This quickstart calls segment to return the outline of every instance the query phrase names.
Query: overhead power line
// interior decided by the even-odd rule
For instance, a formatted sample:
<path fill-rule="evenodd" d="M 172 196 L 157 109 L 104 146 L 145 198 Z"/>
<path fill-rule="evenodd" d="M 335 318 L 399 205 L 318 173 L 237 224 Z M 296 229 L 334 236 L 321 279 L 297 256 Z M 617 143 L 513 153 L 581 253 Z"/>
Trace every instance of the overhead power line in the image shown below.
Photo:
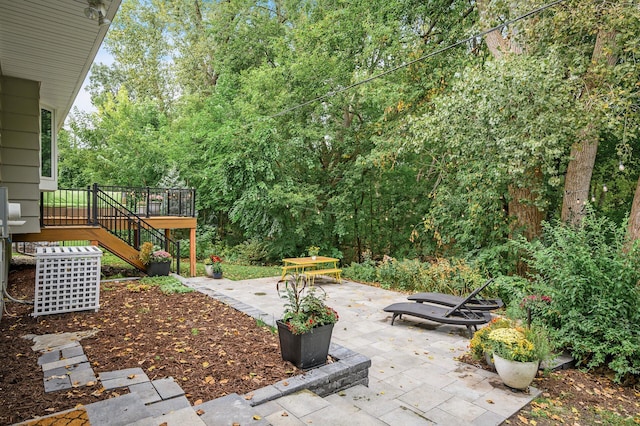
<path fill-rule="evenodd" d="M 300 108 L 329 98 L 392 73 L 417 63 L 471 41 L 484 36 L 494 31 L 500 30 L 509 25 L 537 14 L 556 5 L 566 0 L 557 0 L 537 8 L 515 18 L 496 26 L 437 50 L 409 62 L 397 66 L 388 70 L 372 76 L 363 80 L 330 92 L 281 111 L 273 115 L 268 118 L 273 118 L 281 116 Z"/>

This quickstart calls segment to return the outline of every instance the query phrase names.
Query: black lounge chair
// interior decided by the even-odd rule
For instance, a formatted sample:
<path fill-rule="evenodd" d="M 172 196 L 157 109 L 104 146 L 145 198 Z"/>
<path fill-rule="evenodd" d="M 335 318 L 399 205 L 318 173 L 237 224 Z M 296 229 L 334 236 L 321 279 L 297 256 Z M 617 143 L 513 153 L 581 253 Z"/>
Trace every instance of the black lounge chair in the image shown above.
<path fill-rule="evenodd" d="M 468 296 L 465 298 L 458 296 L 432 292 L 424 293 L 419 293 L 409 296 L 407 300 L 415 301 L 419 303 L 426 302 L 445 306 L 454 307 L 464 301 L 465 308 L 478 311 L 487 311 L 499 309 L 505 305 L 501 299 L 484 299 L 477 297 L 479 293 L 491 283 L 494 279 L 492 278 L 485 282 L 482 286 L 475 290 Z"/>
<path fill-rule="evenodd" d="M 399 316 L 401 320 L 403 315 L 413 316 L 441 323 L 466 326 L 470 336 L 477 330 L 477 326 L 483 324 L 488 323 L 492 319 L 491 314 L 487 311 L 474 311 L 462 306 L 458 306 L 451 308 L 424 303 L 402 302 L 387 306 L 383 311 L 393 313 L 391 324 L 393 326 L 395 319 Z"/>

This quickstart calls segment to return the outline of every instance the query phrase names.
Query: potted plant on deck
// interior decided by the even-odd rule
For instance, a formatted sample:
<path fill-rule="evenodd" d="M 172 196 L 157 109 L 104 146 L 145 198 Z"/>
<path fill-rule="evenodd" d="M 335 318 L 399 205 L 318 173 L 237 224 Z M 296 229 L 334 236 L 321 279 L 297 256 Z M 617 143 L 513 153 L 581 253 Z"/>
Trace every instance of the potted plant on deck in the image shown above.
<path fill-rule="evenodd" d="M 277 290 L 281 298 L 286 300 L 282 319 L 277 322 L 282 358 L 291 362 L 299 368 L 307 369 L 326 364 L 333 327 L 339 317 L 335 310 L 325 305 L 326 293 L 319 287 L 310 285 L 305 275 L 300 274 L 293 274 L 278 282 Z"/>
<path fill-rule="evenodd" d="M 140 250 L 139 257 L 141 261 L 147 268 L 146 272 L 148 276 L 165 276 L 169 275 L 172 258 L 171 254 L 163 250 L 149 242 L 142 243 Z"/>
<path fill-rule="evenodd" d="M 221 264 L 222 262 L 222 258 L 216 255 L 212 254 L 205 259 L 205 269 L 206 275 L 215 279 L 222 279 L 223 273 Z"/>

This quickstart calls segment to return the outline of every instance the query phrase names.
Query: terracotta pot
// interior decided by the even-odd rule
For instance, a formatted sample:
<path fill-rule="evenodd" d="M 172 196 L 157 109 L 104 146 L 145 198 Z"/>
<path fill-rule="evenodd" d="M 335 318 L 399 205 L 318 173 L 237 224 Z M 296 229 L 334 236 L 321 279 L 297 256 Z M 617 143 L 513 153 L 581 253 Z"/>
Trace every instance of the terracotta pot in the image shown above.
<path fill-rule="evenodd" d="M 493 353 L 493 358 L 496 371 L 506 386 L 516 389 L 526 389 L 531 383 L 535 377 L 539 366 L 539 361 L 523 362 L 507 360 Z"/>

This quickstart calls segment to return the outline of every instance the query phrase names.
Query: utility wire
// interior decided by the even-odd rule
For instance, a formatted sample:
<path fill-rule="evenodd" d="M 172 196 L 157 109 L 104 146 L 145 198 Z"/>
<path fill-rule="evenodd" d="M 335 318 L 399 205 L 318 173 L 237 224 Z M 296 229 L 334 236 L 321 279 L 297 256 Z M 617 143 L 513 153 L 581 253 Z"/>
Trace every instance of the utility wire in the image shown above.
<path fill-rule="evenodd" d="M 332 91 L 284 110 L 268 117 L 269 118 L 275 118 L 286 114 L 295 110 L 316 102 L 329 98 L 346 91 L 397 71 L 410 66 L 463 44 L 467 43 L 473 40 L 484 36 L 496 30 L 500 30 L 509 25 L 537 14 L 556 5 L 566 0 L 557 0 L 540 7 L 494 27 L 462 40 L 442 48 L 416 59 L 365 79 L 340 89 Z"/>

